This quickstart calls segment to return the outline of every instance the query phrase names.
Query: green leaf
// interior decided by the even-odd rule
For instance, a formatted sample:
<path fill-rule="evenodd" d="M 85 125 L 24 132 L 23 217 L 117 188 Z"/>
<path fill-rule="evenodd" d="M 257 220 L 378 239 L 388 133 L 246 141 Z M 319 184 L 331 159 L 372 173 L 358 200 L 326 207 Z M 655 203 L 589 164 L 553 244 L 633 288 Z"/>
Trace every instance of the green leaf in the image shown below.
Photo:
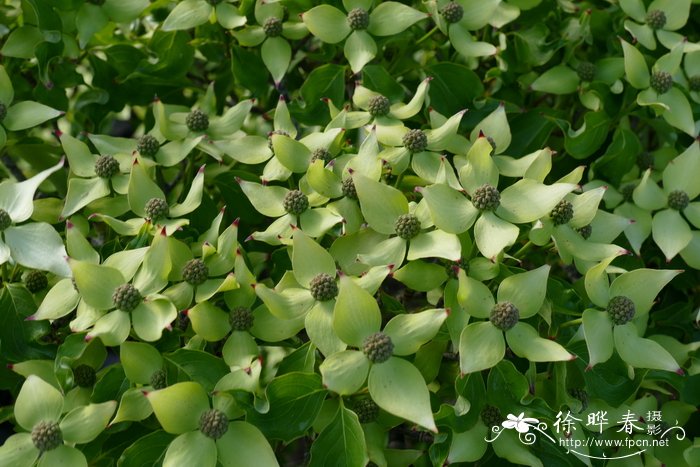
<path fill-rule="evenodd" d="M 445 184 L 435 184 L 423 188 L 421 191 L 431 214 L 431 218 L 436 227 L 449 233 L 459 234 L 464 232 L 472 226 L 478 214 L 478 211 L 465 196 Z"/>
<path fill-rule="evenodd" d="M 370 22 L 368 30 L 372 35 L 379 36 L 390 36 L 402 32 L 412 25 L 419 21 L 428 17 L 426 13 L 414 9 L 406 5 L 396 2 L 389 1 L 380 3 L 370 14 Z"/>
<path fill-rule="evenodd" d="M 166 196 L 157 184 L 149 177 L 143 164 L 136 161 L 132 165 L 128 188 L 128 197 L 130 209 L 140 217 L 147 217 L 145 207 L 149 200 L 154 198 L 166 200 Z"/>
<path fill-rule="evenodd" d="M 495 153 L 499 154 L 505 151 L 510 145 L 512 137 L 505 110 L 505 105 L 501 103 L 496 108 L 496 109 L 487 116 L 480 122 L 476 126 L 470 134 L 470 141 L 476 141 L 481 131 L 487 137 L 492 138 L 495 143 Z"/>
<path fill-rule="evenodd" d="M 511 329 L 505 332 L 506 339 L 508 344 L 516 355 L 526 358 L 531 362 L 541 362 L 564 361 L 572 360 L 577 358 L 559 344 L 551 340 L 540 337 L 536 329 L 529 325 L 523 322 L 519 322 Z"/>
<path fill-rule="evenodd" d="M 426 74 L 432 77 L 429 93 L 431 105 L 439 112 L 446 115 L 451 115 L 463 109 L 465 104 L 472 101 L 483 94 L 484 88 L 481 79 L 471 70 L 464 65 L 448 62 L 442 62 L 425 68 Z"/>
<path fill-rule="evenodd" d="M 409 250 L 407 256 L 407 260 L 411 261 L 417 259 L 431 257 L 435 257 L 447 259 L 453 261 L 458 261 L 461 257 L 461 246 L 459 239 L 456 235 L 436 230 L 420 234 L 410 241 Z"/>
<path fill-rule="evenodd" d="M 138 18 L 142 12 L 144 12 L 149 5 L 148 0 L 106 0 L 103 7 L 106 12 L 113 21 L 120 23 L 126 23 Z"/>
<path fill-rule="evenodd" d="M 174 352 L 163 356 L 166 360 L 174 365 L 192 380 L 198 383 L 207 391 L 211 391 L 215 386 L 217 381 L 230 371 L 229 367 L 220 359 L 209 353 L 197 350 L 192 350 L 181 348 Z"/>
<path fill-rule="evenodd" d="M 71 171 L 81 177 L 95 177 L 95 172 L 94 166 L 97 159 L 92 154 L 88 146 L 83 142 L 66 133 L 60 136 L 61 143 L 66 155 Z"/>
<path fill-rule="evenodd" d="M 148 465 L 156 465 L 162 458 L 167 447 L 173 439 L 173 435 L 169 434 L 162 430 L 158 430 L 143 436 L 125 449 L 119 458 L 118 463 L 119 467 L 142 467 Z"/>
<path fill-rule="evenodd" d="M 614 333 L 615 347 L 623 360 L 627 363 L 636 368 L 645 368 L 678 372 L 682 371 L 673 357 L 658 343 L 650 339 L 646 339 L 638 336 L 636 326 L 632 323 L 628 323 L 620 326 L 615 326 Z"/>
<path fill-rule="evenodd" d="M 340 395 L 352 395 L 362 388 L 366 380 L 370 365 L 369 361 L 362 352 L 354 350 L 347 350 L 332 354 L 320 365 L 319 370 L 323 378 L 324 387 Z"/>
<path fill-rule="evenodd" d="M 35 193 L 41 184 L 52 174 L 62 168 L 63 164 L 63 159 L 58 164 L 40 172 L 28 179 L 18 183 L 10 180 L 4 180 L 0 185 L 0 209 L 4 209 L 10 216 L 11 220 L 15 223 L 20 223 L 25 221 L 31 217 L 33 212 L 34 206 L 33 202 Z"/>
<path fill-rule="evenodd" d="M 163 467 L 175 467 L 187 465 L 195 465 L 205 467 L 215 467 L 217 463 L 217 454 L 215 441 L 211 438 L 206 436 L 200 431 L 190 431 L 182 434 L 173 440 L 166 451 L 163 463 Z"/>
<path fill-rule="evenodd" d="M 298 373 L 289 373 L 273 379 L 267 387 L 265 392 L 270 405 L 269 412 L 261 413 L 253 409 L 249 410 L 247 420 L 261 430 L 267 439 L 278 439 L 286 441 L 290 441 L 304 434 L 311 426 L 321 408 L 327 392 L 322 388 L 320 376 L 316 374 Z"/>
<path fill-rule="evenodd" d="M 696 141 L 685 150 L 685 151 L 675 158 L 670 161 L 663 172 L 663 184 L 668 193 L 675 190 L 681 190 L 686 192 L 690 200 L 695 199 L 700 193 L 700 187 L 696 182 L 700 175 L 700 143 Z"/>
<path fill-rule="evenodd" d="M 340 280 L 340 290 L 337 297 L 334 311 L 333 326 L 338 337 L 348 344 L 356 347 L 361 348 L 366 337 L 380 330 L 381 322 L 381 314 L 376 301 L 369 293 L 360 287 L 348 276 L 342 276 Z"/>
<path fill-rule="evenodd" d="M 652 237 L 663 253 L 666 258 L 666 262 L 670 262 L 675 256 L 689 244 L 692 239 L 692 233 L 688 224 L 678 211 L 671 209 L 666 209 L 655 214 L 652 221 Z"/>
<path fill-rule="evenodd" d="M 546 296 L 548 275 L 550 269 L 550 265 L 543 265 L 536 269 L 522 273 L 512 275 L 503 280 L 498 289 L 497 302 L 511 301 L 519 310 L 520 319 L 525 319 L 537 314 L 541 307 Z"/>
<path fill-rule="evenodd" d="M 573 157 L 577 159 L 582 159 L 592 155 L 595 151 L 599 149 L 606 140 L 608 135 L 608 130 L 611 122 L 606 112 L 602 111 L 585 113 L 584 122 L 578 130 L 572 130 L 568 123 L 561 128 L 566 131 L 565 148 L 568 153 Z"/>
<path fill-rule="evenodd" d="M 26 25 L 14 29 L 5 40 L 5 42 L 0 52 L 3 56 L 25 59 L 31 59 L 35 57 L 35 50 L 36 46 L 45 41 L 43 35 L 35 26 Z M 10 102 L 3 102 L 7 105 Z"/>
<path fill-rule="evenodd" d="M 120 402 L 119 407 L 111 423 L 114 424 L 125 421 L 139 421 L 144 420 L 150 416 L 153 412 L 150 404 L 144 394 L 142 389 L 137 387 L 129 389 L 123 393 Z"/>
<path fill-rule="evenodd" d="M 680 29 L 685 25 L 688 19 L 691 6 L 691 0 L 653 0 L 646 11 L 651 11 L 657 9 L 663 11 L 666 16 L 666 23 L 663 28 L 664 30 L 673 31 Z"/>
<path fill-rule="evenodd" d="M 91 404 L 73 409 L 61 421 L 60 426 L 64 440 L 69 443 L 83 444 L 88 443 L 93 440 L 105 430 L 117 406 L 116 401 L 109 401 L 98 404 Z"/>
<path fill-rule="evenodd" d="M 30 433 L 18 433 L 8 437 L 0 449 L 0 464 L 3 467 L 30 467 L 34 465 L 41 452 L 34 446 Z"/>
<path fill-rule="evenodd" d="M 437 432 L 430 404 L 430 395 L 422 375 L 411 363 L 396 357 L 392 357 L 381 364 L 375 364 L 371 367 L 368 380 L 369 393 L 378 406 L 391 414 L 415 423 L 433 432 Z"/>
<path fill-rule="evenodd" d="M 308 169 L 311 156 L 311 152 L 304 144 L 293 139 L 288 136 L 273 134 L 272 141 L 275 157 L 288 169 L 296 173 L 300 173 L 304 172 Z"/>
<path fill-rule="evenodd" d="M 613 347 L 614 345 L 612 331 L 613 325 L 607 312 L 603 312 L 591 309 L 584 310 L 582 318 L 583 322 L 583 330 L 589 354 L 589 359 L 588 368 L 591 368 L 597 364 L 608 361 L 613 353 Z"/>
<path fill-rule="evenodd" d="M 104 179 L 95 177 L 86 179 L 80 178 L 70 178 L 68 186 L 68 192 L 66 195 L 65 204 L 61 213 L 61 217 L 65 218 L 75 213 L 94 201 L 109 195 L 111 191 L 109 181 Z"/>
<path fill-rule="evenodd" d="M 213 11 L 212 7 L 208 2 L 204 2 L 197 0 L 184 0 L 175 6 L 163 23 L 162 29 L 165 31 L 170 31 L 188 29 L 198 26 L 207 22 Z"/>
<path fill-rule="evenodd" d="M 465 327 L 461 334 L 459 347 L 460 363 L 460 369 L 463 375 L 491 368 L 500 362 L 505 356 L 505 341 L 503 337 L 503 332 L 495 327 L 489 322 L 476 322 Z"/>
<path fill-rule="evenodd" d="M 218 461 L 225 467 L 279 467 L 274 453 L 269 443 L 263 434 L 254 426 L 243 421 L 235 421 L 229 423 L 229 427 L 226 433 L 218 440 L 216 444 L 218 452 Z"/>
<path fill-rule="evenodd" d="M 417 260 L 414 260 L 409 262 L 397 271 L 393 273 L 393 277 L 410 288 L 417 291 L 427 292 L 440 286 L 448 277 L 444 267 L 437 264 L 425 262 Z"/>
<path fill-rule="evenodd" d="M 620 39 L 623 49 L 625 74 L 628 81 L 631 85 L 637 89 L 645 89 L 649 88 L 650 82 L 650 77 L 649 70 L 643 56 L 639 50 L 622 39 Z"/>
<path fill-rule="evenodd" d="M 448 311 L 444 309 L 433 309 L 416 313 L 399 315 L 391 319 L 385 327 L 384 332 L 391 338 L 394 345 L 393 355 L 404 356 L 414 354 L 422 346 L 434 338 L 448 315 Z"/>
<path fill-rule="evenodd" d="M 617 277 L 610 286 L 610 297 L 623 296 L 630 298 L 634 302 L 637 316 L 645 314 L 650 310 L 656 297 L 665 286 L 675 277 L 683 271 L 676 270 L 657 270 L 641 268 L 623 274 Z"/>
<path fill-rule="evenodd" d="M 463 17 L 459 24 L 461 24 L 468 29 L 474 31 L 481 29 L 495 18 L 500 2 L 497 0 L 482 0 L 480 1 L 469 1 L 459 2 L 460 6 L 463 6 Z"/>
<path fill-rule="evenodd" d="M 74 288 L 71 279 L 63 279 L 54 285 L 45 296 L 36 312 L 32 316 L 32 320 L 57 319 L 66 315 L 76 308 L 81 297 Z"/>
<path fill-rule="evenodd" d="M 399 216 L 408 213 L 408 203 L 402 192 L 390 186 L 377 182 L 359 174 L 354 174 L 353 179 L 364 217 L 371 227 L 378 232 L 389 235 L 395 232 L 395 222 Z"/>
<path fill-rule="evenodd" d="M 37 126 L 47 121 L 63 115 L 63 112 L 33 101 L 23 101 L 12 106 L 7 109 L 7 113 L 2 123 L 8 131 L 17 131 L 27 129 Z"/>
<path fill-rule="evenodd" d="M 286 212 L 283 205 L 283 200 L 288 192 L 285 188 L 277 186 L 264 186 L 260 184 L 250 182 L 243 180 L 239 180 L 239 184 L 243 192 L 257 211 L 266 216 L 271 217 L 278 217 L 284 215 Z"/>
<path fill-rule="evenodd" d="M 160 390 L 148 392 L 146 396 L 151 404 L 158 421 L 165 431 L 174 434 L 181 434 L 198 429 L 200 416 L 210 408 L 209 399 L 204 389 L 199 383 L 190 381 L 181 382 Z M 191 352 L 193 351 L 180 350 L 177 352 Z"/>
<path fill-rule="evenodd" d="M 14 98 L 14 89 L 10 78 L 6 71 L 4 66 L 0 65 L 0 103 L 4 104 L 6 107 L 10 105 Z"/>
<path fill-rule="evenodd" d="M 674 87 L 667 92 L 658 96 L 659 101 L 667 106 L 668 110 L 663 112 L 662 117 L 672 126 L 679 129 L 692 137 L 696 136 L 695 121 L 690 104 L 684 93 L 679 89 Z"/>
<path fill-rule="evenodd" d="M 575 71 L 564 65 L 558 65 L 547 70 L 531 84 L 531 88 L 536 91 L 560 95 L 573 93 L 577 90 L 579 83 L 579 79 L 578 75 Z"/>
<path fill-rule="evenodd" d="M 347 22 L 346 15 L 335 7 L 328 5 L 319 5 L 303 13 L 301 17 L 311 33 L 326 43 L 334 44 L 341 41 L 350 34 L 351 30 Z"/>
<path fill-rule="evenodd" d="M 156 348 L 146 343 L 134 342 L 129 341 L 121 344 L 119 353 L 121 362 L 127 377 L 132 383 L 150 384 L 153 373 L 163 368 L 163 358 Z"/>
<path fill-rule="evenodd" d="M 53 450 L 45 452 L 40 458 L 37 466 L 40 467 L 62 466 L 81 467 L 88 467 L 88 464 L 84 454 L 76 448 L 65 445 L 62 445 Z"/>
<path fill-rule="evenodd" d="M 309 467 L 323 467 L 331 464 L 340 467 L 351 467 L 363 465 L 367 463 L 365 436 L 357 416 L 353 411 L 346 409 L 341 403 L 333 419 L 321 432 L 312 445 Z"/>

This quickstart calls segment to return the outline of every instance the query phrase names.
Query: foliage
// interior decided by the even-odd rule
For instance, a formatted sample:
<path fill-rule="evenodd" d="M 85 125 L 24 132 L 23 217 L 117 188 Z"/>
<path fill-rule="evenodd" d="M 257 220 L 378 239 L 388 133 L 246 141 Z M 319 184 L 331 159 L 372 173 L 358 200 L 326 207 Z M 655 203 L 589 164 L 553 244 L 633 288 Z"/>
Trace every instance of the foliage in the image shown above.
<path fill-rule="evenodd" d="M 427 0 L 422 2 L 207 0 L 7 0 L 0 5 L 0 340 L 3 439 L 0 466 L 63 465 L 265 466 L 269 465 L 420 466 L 453 464 L 604 465 L 599 459 L 628 456 L 627 465 L 698 465 L 698 343 L 700 264 L 700 25 L 696 0 Z M 622 416 L 663 413 L 665 428 L 685 427 L 686 436 L 641 452 L 585 445 L 575 454 L 542 438 L 528 445 L 516 433 L 541 420 L 551 440 L 622 439 Z M 611 423 L 599 429 L 584 422 L 604 410 Z M 560 414 L 573 414 L 579 422 L 560 433 Z M 651 438 L 646 431 L 630 433 L 637 441 Z"/>

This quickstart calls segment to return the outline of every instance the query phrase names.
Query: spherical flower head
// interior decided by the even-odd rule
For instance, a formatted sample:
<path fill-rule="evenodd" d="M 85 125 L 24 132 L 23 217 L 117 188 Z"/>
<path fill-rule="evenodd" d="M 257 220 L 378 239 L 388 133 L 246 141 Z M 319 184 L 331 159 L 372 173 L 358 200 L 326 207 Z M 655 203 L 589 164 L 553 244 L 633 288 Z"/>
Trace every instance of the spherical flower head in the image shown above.
<path fill-rule="evenodd" d="M 592 228 L 591 224 L 588 224 L 578 229 L 577 230 L 582 237 L 587 240 L 591 236 L 592 232 Z"/>
<path fill-rule="evenodd" d="M 140 154 L 144 156 L 151 157 L 155 156 L 159 149 L 160 145 L 157 139 L 151 135 L 142 135 L 138 141 L 137 146 L 137 150 Z"/>
<path fill-rule="evenodd" d="M 369 15 L 368 11 L 362 8 L 355 8 L 348 12 L 347 19 L 348 24 L 352 30 L 362 30 L 366 29 L 369 25 Z"/>
<path fill-rule="evenodd" d="M 203 283 L 207 280 L 209 272 L 208 268 L 204 262 L 200 259 L 195 258 L 187 262 L 183 268 L 182 273 L 183 279 L 188 283 L 195 286 L 201 285 Z"/>
<path fill-rule="evenodd" d="M 500 204 L 500 193 L 497 188 L 489 184 L 485 184 L 475 189 L 471 199 L 473 205 L 478 209 L 482 211 L 494 211 Z"/>
<path fill-rule="evenodd" d="M 283 206 L 286 212 L 291 213 L 289 214 L 299 215 L 306 211 L 309 207 L 309 203 L 308 198 L 304 193 L 299 190 L 292 190 L 288 192 L 283 201 Z"/>
<path fill-rule="evenodd" d="M 238 331 L 247 331 L 253 326 L 254 322 L 254 316 L 250 308 L 241 306 L 233 309 L 230 314 L 229 319 L 230 324 L 233 330 Z"/>
<path fill-rule="evenodd" d="M 400 237 L 406 240 L 410 240 L 419 234 L 421 229 L 421 225 L 419 219 L 415 215 L 411 214 L 403 214 L 397 218 L 394 227 L 396 234 Z"/>
<path fill-rule="evenodd" d="M 310 282 L 310 287 L 309 287 L 311 294 L 316 301 L 326 301 L 331 300 L 338 295 L 338 287 L 334 277 L 325 273 L 320 273 L 313 278 Z"/>
<path fill-rule="evenodd" d="M 589 397 L 587 391 L 582 388 L 572 388 L 569 392 L 572 397 L 578 400 L 582 403 L 582 407 L 581 411 L 585 410 L 588 406 Z"/>
<path fill-rule="evenodd" d="M 367 108 L 368 112 L 373 116 L 384 116 L 388 114 L 390 110 L 390 102 L 388 98 L 382 95 L 374 95 L 369 101 Z"/>
<path fill-rule="evenodd" d="M 373 400 L 369 398 L 364 398 L 359 400 L 355 403 L 353 407 L 353 411 L 357 414 L 359 421 L 364 424 L 369 423 L 375 421 L 379 414 L 379 408 Z"/>
<path fill-rule="evenodd" d="M 404 147 L 412 153 L 416 153 L 424 151 L 427 147 L 428 143 L 427 139 L 427 135 L 422 130 L 418 129 L 412 129 L 407 132 L 403 137 L 402 142 Z"/>
<path fill-rule="evenodd" d="M 202 132 L 207 130 L 209 126 L 209 119 L 206 113 L 198 109 L 195 109 L 189 112 L 186 118 L 186 125 L 188 129 L 194 132 Z"/>
<path fill-rule="evenodd" d="M 167 375 L 164 369 L 160 369 L 153 372 L 150 378 L 150 384 L 155 390 L 164 389 L 167 385 Z"/>
<path fill-rule="evenodd" d="M 226 415 L 222 412 L 216 409 L 210 409 L 202 414 L 199 421 L 199 429 L 204 435 L 215 440 L 219 439 L 228 431 L 229 421 Z"/>
<path fill-rule="evenodd" d="M 55 449 L 63 444 L 62 432 L 58 423 L 54 421 L 41 421 L 34 426 L 31 433 L 31 438 L 34 445 L 39 451 L 44 452 Z"/>
<path fill-rule="evenodd" d="M 616 325 L 622 325 L 632 320 L 635 314 L 636 309 L 633 301 L 625 296 L 616 296 L 611 298 L 607 306 L 607 310 L 613 323 Z"/>
<path fill-rule="evenodd" d="M 275 135 L 281 135 L 290 136 L 289 133 L 283 130 L 274 130 L 268 133 L 268 148 L 272 151 L 274 152 L 272 140 L 272 136 Z"/>
<path fill-rule="evenodd" d="M 119 173 L 119 162 L 115 158 L 110 155 L 103 155 L 98 157 L 95 163 L 94 168 L 95 172 L 98 177 L 108 179 Z"/>
<path fill-rule="evenodd" d="M 312 156 L 310 162 L 312 163 L 316 161 L 317 160 L 321 160 L 324 164 L 330 161 L 332 157 L 330 153 L 327 149 L 323 148 L 317 148 L 312 152 Z"/>
<path fill-rule="evenodd" d="M 687 208 L 690 202 L 689 195 L 685 191 L 679 190 L 675 190 L 670 192 L 668 196 L 668 203 L 669 207 L 673 209 L 678 211 L 682 211 Z"/>
<path fill-rule="evenodd" d="M 7 108 L 5 104 L 4 103 L 0 103 L 0 122 L 2 122 L 6 116 L 7 114 Z"/>
<path fill-rule="evenodd" d="M 87 388 L 91 387 L 95 384 L 96 380 L 96 374 L 95 369 L 88 365 L 82 364 L 73 369 L 73 374 L 76 385 L 82 388 Z"/>
<path fill-rule="evenodd" d="M 145 204 L 145 210 L 147 218 L 153 220 L 157 220 L 167 216 L 169 212 L 169 208 L 167 203 L 164 199 L 158 198 L 152 198 Z"/>
<path fill-rule="evenodd" d="M 649 152 L 644 152 L 638 153 L 636 161 L 637 166 L 642 170 L 653 169 L 654 167 L 654 155 Z"/>
<path fill-rule="evenodd" d="M 519 310 L 515 305 L 507 301 L 501 302 L 494 305 L 490 313 L 490 322 L 499 329 L 506 331 L 514 327 L 519 322 Z"/>
<path fill-rule="evenodd" d="M 274 17 L 270 17 L 264 22 L 263 27 L 264 34 L 268 37 L 277 37 L 281 35 L 283 31 L 283 23 L 281 19 Z"/>
<path fill-rule="evenodd" d="M 648 12 L 646 18 L 646 22 L 648 26 L 655 30 L 662 29 L 666 24 L 667 19 L 665 13 L 660 10 L 656 9 Z"/>
<path fill-rule="evenodd" d="M 673 78 L 671 74 L 665 71 L 657 71 L 652 73 L 650 80 L 650 87 L 654 90 L 659 94 L 663 94 L 667 92 L 672 88 L 673 84 Z"/>
<path fill-rule="evenodd" d="M 633 193 L 636 187 L 634 184 L 627 184 L 623 186 L 622 186 L 620 190 L 621 195 L 623 196 L 623 200 L 626 201 L 631 201 L 633 196 Z"/>
<path fill-rule="evenodd" d="M 5 230 L 9 227 L 10 227 L 12 223 L 12 219 L 7 211 L 1 208 L 0 209 L 0 232 L 4 231 Z"/>
<path fill-rule="evenodd" d="M 392 356 L 394 347 L 390 337 L 382 332 L 377 332 L 365 338 L 362 350 L 369 360 L 373 363 L 382 363 L 388 360 Z"/>
<path fill-rule="evenodd" d="M 694 75 L 689 78 L 689 87 L 690 91 L 699 92 L 700 92 L 700 75 Z M 0 121 L 2 120 L 0 117 Z"/>
<path fill-rule="evenodd" d="M 356 188 L 353 179 L 349 177 L 342 181 L 342 191 L 343 195 L 349 198 L 354 199 L 358 199 Z"/>
<path fill-rule="evenodd" d="M 451 24 L 459 22 L 463 17 L 464 11 L 462 6 L 456 2 L 450 1 L 440 10 L 440 14 L 442 15 L 446 22 Z"/>
<path fill-rule="evenodd" d="M 503 420 L 503 418 L 499 409 L 495 407 L 490 405 L 486 405 L 482 410 L 480 414 L 482 420 L 486 426 L 490 428 L 494 426 L 499 426 Z"/>
<path fill-rule="evenodd" d="M 141 303 L 143 299 L 138 289 L 129 283 L 118 286 L 115 290 L 112 297 L 113 302 L 116 308 L 123 311 L 128 312 L 133 310 Z"/>
<path fill-rule="evenodd" d="M 30 293 L 35 293 L 45 289 L 48 285 L 48 280 L 46 274 L 41 271 L 35 270 L 28 273 L 25 277 L 25 285 L 27 289 Z"/>
<path fill-rule="evenodd" d="M 555 226 L 556 225 L 562 225 L 568 223 L 573 218 L 574 212 L 572 203 L 566 200 L 561 200 L 554 208 L 551 212 L 550 216 Z"/>
<path fill-rule="evenodd" d="M 593 63 L 585 61 L 580 63 L 577 68 L 578 77 L 583 81 L 589 82 L 593 81 L 595 75 L 596 69 L 595 65 Z"/>

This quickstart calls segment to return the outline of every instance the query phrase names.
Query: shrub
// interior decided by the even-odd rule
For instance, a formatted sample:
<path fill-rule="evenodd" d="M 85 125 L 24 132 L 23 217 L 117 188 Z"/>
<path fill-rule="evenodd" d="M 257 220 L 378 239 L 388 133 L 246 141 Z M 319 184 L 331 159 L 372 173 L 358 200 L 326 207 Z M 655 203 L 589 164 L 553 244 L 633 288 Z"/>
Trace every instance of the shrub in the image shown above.
<path fill-rule="evenodd" d="M 700 144 L 698 137 L 700 66 L 698 6 L 692 1 L 434 0 L 401 3 L 201 0 L 12 2 L 0 6 L 0 386 L 3 395 L 0 465 L 409 466 L 485 464 L 572 465 L 639 456 L 645 465 L 697 466 L 698 349 L 700 242 Z"/>

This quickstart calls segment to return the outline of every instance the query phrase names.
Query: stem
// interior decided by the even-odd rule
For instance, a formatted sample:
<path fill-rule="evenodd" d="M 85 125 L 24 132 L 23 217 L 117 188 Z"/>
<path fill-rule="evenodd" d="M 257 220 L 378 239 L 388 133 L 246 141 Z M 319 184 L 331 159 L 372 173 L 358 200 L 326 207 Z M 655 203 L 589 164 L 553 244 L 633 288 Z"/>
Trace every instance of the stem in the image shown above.
<path fill-rule="evenodd" d="M 522 255 L 531 249 L 533 245 L 532 241 L 529 241 L 513 255 L 514 258 L 519 259 L 520 259 Z"/>
<path fill-rule="evenodd" d="M 395 188 L 399 188 L 402 181 L 403 180 L 404 172 L 403 172 L 398 175 L 394 185 Z"/>
<path fill-rule="evenodd" d="M 417 41 L 416 41 L 415 45 L 419 45 L 420 44 L 426 40 L 439 29 L 437 25 L 436 25 L 427 33 L 423 36 Z"/>
<path fill-rule="evenodd" d="M 577 325 L 582 324 L 582 318 L 578 318 L 563 323 L 559 326 L 560 330 L 562 328 L 569 327 Z"/>

